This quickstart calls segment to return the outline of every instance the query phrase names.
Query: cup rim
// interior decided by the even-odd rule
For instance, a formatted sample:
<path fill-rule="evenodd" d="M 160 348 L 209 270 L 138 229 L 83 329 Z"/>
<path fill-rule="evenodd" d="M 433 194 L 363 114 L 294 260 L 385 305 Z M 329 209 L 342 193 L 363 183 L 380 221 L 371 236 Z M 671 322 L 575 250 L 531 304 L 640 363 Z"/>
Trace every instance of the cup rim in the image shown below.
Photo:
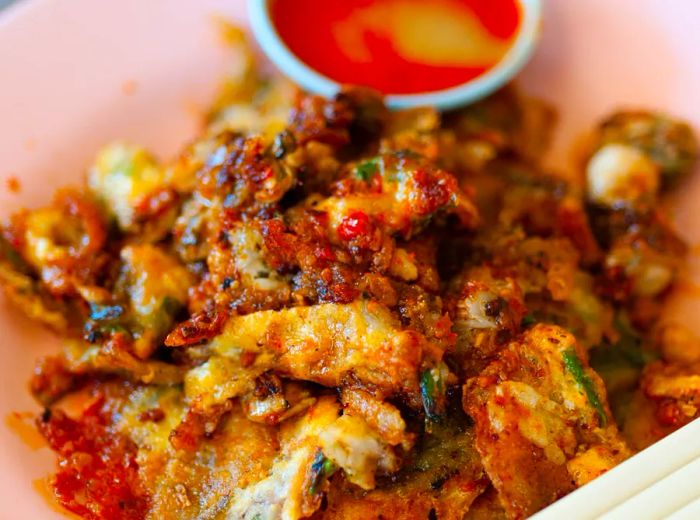
<path fill-rule="evenodd" d="M 444 89 L 422 93 L 408 94 L 390 94 L 385 97 L 388 108 L 399 109 L 421 106 L 434 106 L 441 110 L 447 110 L 478 101 L 504 85 L 522 69 L 532 55 L 539 39 L 541 29 L 542 7 L 541 0 L 516 0 L 520 5 L 523 15 L 515 40 L 506 54 L 496 65 L 483 74 L 465 83 Z M 333 97 L 341 88 L 341 84 L 315 70 L 305 63 L 290 50 L 275 28 L 269 8 L 271 0 L 248 0 L 248 9 L 252 31 L 258 43 L 266 55 L 284 74 L 307 91 L 327 97 Z"/>

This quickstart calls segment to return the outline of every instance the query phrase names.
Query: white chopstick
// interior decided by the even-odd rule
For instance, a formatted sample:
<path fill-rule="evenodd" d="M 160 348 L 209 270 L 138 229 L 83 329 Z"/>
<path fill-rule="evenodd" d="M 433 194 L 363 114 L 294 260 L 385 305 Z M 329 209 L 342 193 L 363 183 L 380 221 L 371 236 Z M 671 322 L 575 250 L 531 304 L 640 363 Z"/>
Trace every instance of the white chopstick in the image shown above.
<path fill-rule="evenodd" d="M 663 519 L 680 510 L 700 496 L 700 457 L 696 459 L 616 507 L 601 517 L 605 520 L 625 520 L 638 518 L 653 519 Z"/>
<path fill-rule="evenodd" d="M 696 420 L 634 456 L 627 461 L 533 516 L 532 520 L 554 520 L 569 519 L 584 520 L 600 518 L 607 513 L 613 515 L 607 518 L 643 519 L 664 518 L 654 516 L 655 511 L 665 511 L 665 517 L 679 510 L 679 515 L 684 509 L 700 507 L 694 500 L 700 497 L 700 482 L 696 473 L 700 467 L 695 463 L 700 457 L 700 420 Z M 622 516 L 615 516 L 614 511 L 619 507 L 618 511 L 630 511 Z M 688 518 L 698 520 L 700 514 Z M 650 493 L 648 500 L 646 492 Z"/>
<path fill-rule="evenodd" d="M 700 497 L 689 504 L 685 506 L 681 509 L 668 516 L 666 520 L 697 520 L 700 516 Z"/>

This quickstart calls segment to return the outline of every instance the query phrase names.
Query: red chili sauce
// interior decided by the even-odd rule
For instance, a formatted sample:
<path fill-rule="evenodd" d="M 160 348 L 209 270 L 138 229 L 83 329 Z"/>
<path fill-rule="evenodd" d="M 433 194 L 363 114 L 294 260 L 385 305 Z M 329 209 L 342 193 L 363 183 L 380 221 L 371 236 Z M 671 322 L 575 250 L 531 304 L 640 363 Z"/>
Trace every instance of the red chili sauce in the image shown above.
<path fill-rule="evenodd" d="M 271 6 L 272 18 L 279 35 L 293 53 L 313 69 L 338 82 L 372 87 L 386 94 L 409 94 L 435 91 L 459 85 L 482 75 L 500 61 L 513 43 L 521 21 L 521 12 L 518 0 L 274 0 Z"/>

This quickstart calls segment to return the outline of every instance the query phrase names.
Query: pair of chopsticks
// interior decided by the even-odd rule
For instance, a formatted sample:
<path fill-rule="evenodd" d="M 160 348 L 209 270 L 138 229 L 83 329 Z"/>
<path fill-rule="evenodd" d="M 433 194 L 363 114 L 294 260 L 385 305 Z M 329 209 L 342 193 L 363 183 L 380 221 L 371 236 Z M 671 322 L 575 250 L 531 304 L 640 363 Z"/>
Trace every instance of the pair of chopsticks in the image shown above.
<path fill-rule="evenodd" d="M 652 520 L 661 519 L 684 520 L 700 520 L 700 419 L 687 425 L 653 445 L 586 485 L 533 516 L 531 520 L 584 520 L 593 519 L 616 520 Z"/>

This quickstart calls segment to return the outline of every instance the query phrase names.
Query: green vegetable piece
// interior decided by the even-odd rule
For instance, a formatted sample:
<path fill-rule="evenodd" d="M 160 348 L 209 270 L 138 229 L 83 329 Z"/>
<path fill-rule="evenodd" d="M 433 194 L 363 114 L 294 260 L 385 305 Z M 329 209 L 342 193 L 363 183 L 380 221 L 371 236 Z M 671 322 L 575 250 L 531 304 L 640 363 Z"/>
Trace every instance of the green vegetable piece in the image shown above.
<path fill-rule="evenodd" d="M 175 316 L 183 309 L 184 305 L 178 300 L 170 296 L 165 296 L 162 300 L 160 306 L 152 316 L 150 325 L 156 333 L 158 335 L 165 334 L 172 325 L 174 321 Z"/>
<path fill-rule="evenodd" d="M 161 311 L 170 315 L 173 316 L 179 312 L 183 308 L 183 304 L 177 299 L 170 296 L 165 296 L 162 301 L 160 307 Z"/>
<path fill-rule="evenodd" d="M 592 382 L 586 373 L 576 353 L 572 348 L 563 353 L 563 359 L 565 368 L 570 372 L 576 381 L 583 389 L 591 406 L 594 408 L 599 418 L 601 425 L 605 426 L 607 422 L 607 417 L 602 404 Z"/>
<path fill-rule="evenodd" d="M 593 348 L 590 353 L 590 364 L 598 373 L 612 369 L 623 368 L 628 368 L 639 371 L 650 362 L 657 359 L 658 355 L 651 350 L 644 348 L 642 337 L 631 324 L 625 313 L 621 312 L 616 317 L 614 321 L 615 328 L 619 334 L 619 340 L 613 344 L 604 343 Z"/>
<path fill-rule="evenodd" d="M 649 362 L 655 359 L 653 353 L 647 350 L 643 349 L 643 343 L 641 335 L 635 329 L 630 322 L 626 314 L 621 313 L 616 316 L 614 321 L 614 325 L 620 336 L 619 340 L 612 348 L 616 350 L 632 365 L 638 368 L 642 368 Z"/>
<path fill-rule="evenodd" d="M 311 484 L 309 488 L 309 495 L 314 495 L 320 491 L 320 488 L 324 481 L 331 476 L 337 471 L 338 467 L 333 461 L 325 456 L 321 450 L 318 450 L 312 463 L 311 470 Z"/>
<path fill-rule="evenodd" d="M 102 326 L 102 330 L 109 333 L 120 333 L 125 335 L 128 337 L 132 336 L 131 332 L 124 326 L 119 324 L 110 324 L 103 327 Z"/>
<path fill-rule="evenodd" d="M 521 322 L 521 327 L 526 328 L 531 326 L 537 323 L 537 319 L 532 314 L 528 314 L 523 317 L 523 318 Z"/>
<path fill-rule="evenodd" d="M 443 371 L 440 366 L 434 368 L 425 370 L 421 375 L 420 384 L 421 396 L 427 419 L 433 422 L 437 422 L 444 413 L 445 405 L 445 388 Z"/>
<path fill-rule="evenodd" d="M 379 173 L 379 168 L 378 159 L 375 158 L 361 163 L 356 167 L 355 173 L 357 177 L 364 181 L 369 181 L 375 174 Z"/>
<path fill-rule="evenodd" d="M 30 268 L 21 257 L 20 255 L 5 238 L 0 235 L 0 261 L 6 259 L 12 267 L 15 270 L 24 274 L 30 272 Z"/>
<path fill-rule="evenodd" d="M 606 386 L 608 398 L 613 414 L 619 422 L 624 422 L 624 417 L 629 408 L 626 403 L 630 401 L 637 388 L 641 372 L 648 363 L 658 358 L 658 353 L 644 346 L 643 339 L 631 324 L 626 313 L 622 310 L 615 318 L 614 325 L 619 335 L 619 339 L 614 343 L 605 342 L 591 349 L 589 353 L 590 366 L 600 375 Z"/>

